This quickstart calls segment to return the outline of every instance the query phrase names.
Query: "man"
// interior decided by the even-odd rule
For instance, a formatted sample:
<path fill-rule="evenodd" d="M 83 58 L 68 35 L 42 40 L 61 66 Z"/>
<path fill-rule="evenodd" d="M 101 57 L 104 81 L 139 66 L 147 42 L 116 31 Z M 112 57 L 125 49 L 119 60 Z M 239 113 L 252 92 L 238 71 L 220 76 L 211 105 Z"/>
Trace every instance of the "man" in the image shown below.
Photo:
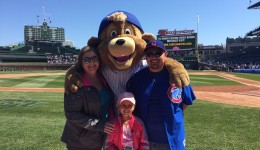
<path fill-rule="evenodd" d="M 145 54 L 148 67 L 141 70 L 134 75 L 130 78 L 127 84 L 127 90 L 131 92 L 135 95 L 136 101 L 136 108 L 134 114 L 142 119 L 145 125 L 147 132 L 150 146 L 150 150 L 185 150 L 185 141 L 184 120 L 183 111 L 188 105 L 192 105 L 193 102 L 196 98 L 190 85 L 182 88 L 178 88 L 173 84 L 170 83 L 169 74 L 167 70 L 164 65 L 164 62 L 167 57 L 167 51 L 165 50 L 164 43 L 158 40 L 153 40 L 147 43 L 145 50 Z"/>

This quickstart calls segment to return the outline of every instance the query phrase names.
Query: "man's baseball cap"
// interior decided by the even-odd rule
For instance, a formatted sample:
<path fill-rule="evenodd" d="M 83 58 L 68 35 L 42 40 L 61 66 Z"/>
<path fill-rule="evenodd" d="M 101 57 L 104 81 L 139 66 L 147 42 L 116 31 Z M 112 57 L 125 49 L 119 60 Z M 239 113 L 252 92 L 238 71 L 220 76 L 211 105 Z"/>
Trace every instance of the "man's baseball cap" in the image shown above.
<path fill-rule="evenodd" d="M 117 104 L 119 105 L 124 101 L 129 101 L 133 103 L 135 105 L 136 102 L 134 96 L 131 92 L 124 92 L 122 93 L 118 96 L 118 100 Z"/>
<path fill-rule="evenodd" d="M 149 48 L 155 48 L 153 47 L 161 49 L 162 51 L 166 51 L 166 49 L 163 42 L 159 40 L 152 40 L 148 42 L 144 51 L 146 52 Z"/>
<path fill-rule="evenodd" d="M 120 10 L 116 11 L 115 11 L 109 14 L 105 17 L 103 19 L 100 24 L 98 34 L 99 35 L 105 27 L 106 27 L 111 23 L 114 21 L 109 20 L 107 16 L 109 16 L 113 14 L 113 13 L 120 12 L 124 13 L 127 16 L 126 21 L 128 22 L 135 25 L 136 26 L 140 29 L 143 34 L 144 32 L 140 23 L 138 19 L 132 14 L 128 12 Z"/>

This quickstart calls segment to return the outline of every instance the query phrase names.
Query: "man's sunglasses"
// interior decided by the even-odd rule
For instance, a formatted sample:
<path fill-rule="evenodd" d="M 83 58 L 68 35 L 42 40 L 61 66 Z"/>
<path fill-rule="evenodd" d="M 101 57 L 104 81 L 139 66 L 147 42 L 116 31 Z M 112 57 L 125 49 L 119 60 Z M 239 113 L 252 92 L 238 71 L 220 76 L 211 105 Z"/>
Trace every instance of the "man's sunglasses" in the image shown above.
<path fill-rule="evenodd" d="M 83 57 L 83 61 L 84 63 L 97 62 L 99 61 L 99 57 L 98 56 L 95 56 L 91 57 Z"/>
<path fill-rule="evenodd" d="M 153 57 L 151 56 L 158 57 L 159 57 L 165 52 L 161 51 L 158 51 L 154 52 L 147 52 L 144 54 L 148 57 Z"/>

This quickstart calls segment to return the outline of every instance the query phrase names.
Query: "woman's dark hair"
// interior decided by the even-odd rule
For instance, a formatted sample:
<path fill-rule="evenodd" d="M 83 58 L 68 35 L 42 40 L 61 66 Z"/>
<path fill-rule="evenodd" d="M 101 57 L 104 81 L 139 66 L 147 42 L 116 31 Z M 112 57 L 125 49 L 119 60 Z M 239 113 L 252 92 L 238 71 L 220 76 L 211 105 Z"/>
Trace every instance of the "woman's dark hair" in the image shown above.
<path fill-rule="evenodd" d="M 79 53 L 77 61 L 75 65 L 76 65 L 76 68 L 78 72 L 83 72 L 83 68 L 82 63 L 83 55 L 87 52 L 93 51 L 98 57 L 98 54 L 96 50 L 92 47 L 88 46 L 84 46 L 80 51 L 80 53 Z"/>

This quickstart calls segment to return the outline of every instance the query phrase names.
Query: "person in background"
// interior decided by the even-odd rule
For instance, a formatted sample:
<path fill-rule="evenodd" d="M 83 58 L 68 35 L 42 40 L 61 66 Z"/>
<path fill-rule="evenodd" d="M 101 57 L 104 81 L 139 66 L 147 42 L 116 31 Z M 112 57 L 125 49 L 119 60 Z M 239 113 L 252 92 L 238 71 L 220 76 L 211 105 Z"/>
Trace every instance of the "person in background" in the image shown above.
<path fill-rule="evenodd" d="M 113 125 L 108 121 L 114 119 L 115 113 L 115 103 L 113 99 L 113 94 L 108 85 L 106 81 L 102 76 L 99 71 L 99 57 L 93 48 L 88 46 L 84 46 L 81 50 L 79 54 L 77 64 L 76 62 L 77 70 L 81 73 L 83 85 L 77 92 L 68 94 L 64 92 L 64 109 L 66 118 L 66 122 L 63 133 L 61 139 L 67 146 L 68 150 L 100 150 L 103 148 L 106 136 L 106 133 L 110 133 L 113 132 Z"/>
<path fill-rule="evenodd" d="M 105 150 L 149 150 L 149 145 L 147 136 L 145 128 L 141 119 L 131 114 L 134 110 L 135 106 L 135 99 L 133 94 L 129 92 L 124 92 L 119 95 L 118 100 L 117 106 L 119 114 L 118 118 L 117 118 L 113 121 L 114 127 L 114 132 L 110 134 L 108 134 L 105 144 Z"/>
<path fill-rule="evenodd" d="M 191 85 L 184 87 L 180 88 L 176 87 L 174 83 L 170 83 L 169 74 L 167 70 L 164 65 L 165 60 L 168 54 L 166 50 L 163 42 L 158 40 L 150 40 L 145 49 L 145 55 L 148 67 L 141 70 L 132 76 L 127 83 L 127 90 L 133 93 L 136 99 L 136 108 L 134 114 L 139 117 L 143 121 L 148 135 L 149 143 L 150 150 L 185 150 L 185 141 L 184 118 L 184 109 L 191 105 L 196 98 L 193 92 Z"/>

